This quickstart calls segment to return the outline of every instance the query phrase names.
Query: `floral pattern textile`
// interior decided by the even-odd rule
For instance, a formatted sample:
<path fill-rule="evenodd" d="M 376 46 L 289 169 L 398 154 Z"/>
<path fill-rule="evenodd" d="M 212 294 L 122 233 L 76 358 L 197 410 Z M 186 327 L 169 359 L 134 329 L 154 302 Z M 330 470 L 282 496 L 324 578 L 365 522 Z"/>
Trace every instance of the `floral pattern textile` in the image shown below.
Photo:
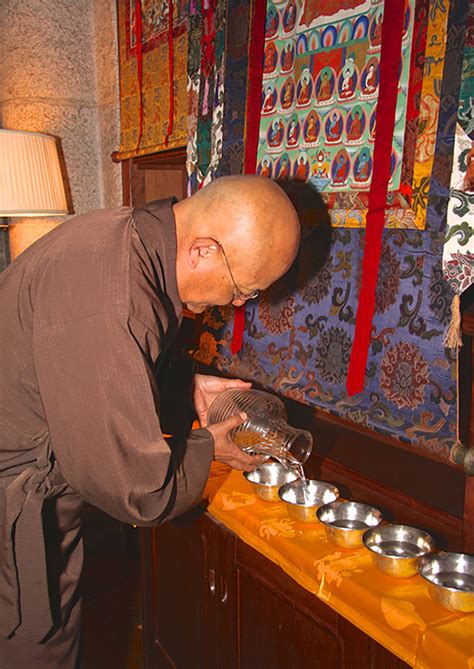
<path fill-rule="evenodd" d="M 455 293 L 460 294 L 469 288 L 474 282 L 474 188 L 465 191 L 465 186 L 468 158 L 473 149 L 474 143 L 458 123 L 456 129 L 456 140 L 453 170 L 451 178 L 451 187 L 448 208 L 448 223 L 443 258 L 443 273 Z"/>
<path fill-rule="evenodd" d="M 450 194 L 447 213 L 447 227 L 443 258 L 443 266 L 444 276 L 456 294 L 461 294 L 474 283 L 474 112 L 474 6 L 471 2 L 465 38 L 462 77 L 459 97 L 458 112 L 454 142 L 454 155 L 450 186 Z"/>
<path fill-rule="evenodd" d="M 222 155 L 218 169 L 218 176 L 241 174 L 243 170 L 244 156 L 244 144 L 248 73 L 248 52 L 250 33 L 251 11 L 251 3 L 246 0 L 227 0 L 227 14 L 226 35 L 223 133 Z"/>
<path fill-rule="evenodd" d="M 363 250 L 363 231 L 333 230 L 333 239 L 329 254 L 321 270 L 311 273 L 310 268 L 320 243 L 320 230 L 305 225 L 303 243 L 297 261 L 287 276 L 262 294 L 259 300 L 247 303 L 244 343 L 238 355 L 230 354 L 231 327 L 229 323 L 230 308 L 216 309 L 204 314 L 202 344 L 195 357 L 206 365 L 214 365 L 231 375 L 252 380 L 297 401 L 320 408 L 375 430 L 417 445 L 447 458 L 455 438 L 457 417 L 456 356 L 443 346 L 443 336 L 450 317 L 452 293 L 443 278 L 441 259 L 444 236 L 441 232 L 386 230 L 383 239 L 381 270 L 377 286 L 375 310 L 364 391 L 355 397 L 348 398 L 345 385 L 351 350 L 360 280 L 360 269 Z"/>
<path fill-rule="evenodd" d="M 426 47 L 418 124 L 419 132 L 416 143 L 415 152 L 415 160 L 412 189 L 412 208 L 415 214 L 414 222 L 417 228 L 424 228 L 426 223 L 426 215 L 437 136 L 440 101 L 440 90 L 443 77 L 443 70 L 447 38 L 447 26 L 450 3 L 446 0 L 430 0 L 428 10 L 429 21 L 427 30 Z"/>

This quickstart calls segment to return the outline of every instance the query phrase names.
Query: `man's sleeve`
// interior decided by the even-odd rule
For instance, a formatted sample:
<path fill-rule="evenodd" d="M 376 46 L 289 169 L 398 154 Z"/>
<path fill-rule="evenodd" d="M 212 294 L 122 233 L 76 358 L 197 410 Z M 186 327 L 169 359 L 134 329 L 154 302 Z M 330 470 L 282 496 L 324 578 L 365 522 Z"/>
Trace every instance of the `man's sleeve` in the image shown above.
<path fill-rule="evenodd" d="M 213 454 L 213 438 L 206 429 L 192 431 L 186 443 L 170 448 L 161 433 L 153 374 L 125 319 L 113 314 L 96 314 L 87 317 L 42 328 L 34 334 L 34 358 L 41 398 L 50 432 L 52 447 L 66 482 L 87 501 L 122 521 L 143 525 L 151 525 L 180 514 L 199 501 L 207 479 Z"/>

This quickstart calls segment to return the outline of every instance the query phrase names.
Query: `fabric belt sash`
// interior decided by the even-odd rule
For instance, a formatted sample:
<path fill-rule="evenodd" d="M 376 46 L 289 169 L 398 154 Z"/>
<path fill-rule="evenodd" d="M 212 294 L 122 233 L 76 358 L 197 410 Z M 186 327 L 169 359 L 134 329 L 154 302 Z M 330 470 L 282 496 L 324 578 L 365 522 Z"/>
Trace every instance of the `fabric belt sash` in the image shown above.
<path fill-rule="evenodd" d="M 41 444 L 41 452 L 35 464 L 29 466 L 17 475 L 0 471 L 0 490 L 2 487 L 4 505 L 0 505 L 0 517 L 2 536 L 0 551 L 0 634 L 7 637 L 20 627 L 19 635 L 34 642 L 40 642 L 49 631 L 53 624 L 48 588 L 45 539 L 43 528 L 42 510 L 44 501 L 64 492 L 68 487 L 52 460 L 48 444 Z M 17 559 L 19 555 L 31 556 L 31 560 Z M 5 487 L 4 485 L 10 477 L 12 481 Z"/>

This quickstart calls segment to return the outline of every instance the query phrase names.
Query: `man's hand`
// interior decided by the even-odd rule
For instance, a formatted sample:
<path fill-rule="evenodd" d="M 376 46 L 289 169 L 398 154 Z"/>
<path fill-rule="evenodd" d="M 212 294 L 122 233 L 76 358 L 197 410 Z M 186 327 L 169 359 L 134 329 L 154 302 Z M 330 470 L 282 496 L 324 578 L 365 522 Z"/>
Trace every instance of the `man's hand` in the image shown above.
<path fill-rule="evenodd" d="M 236 379 L 226 379 L 214 376 L 196 374 L 194 378 L 194 404 L 199 420 L 201 427 L 206 427 L 208 423 L 207 418 L 209 407 L 217 396 L 224 391 L 232 388 L 244 390 L 251 388 L 251 383 Z"/>
<path fill-rule="evenodd" d="M 246 415 L 243 413 L 232 417 L 223 422 L 214 424 L 207 427 L 208 431 L 213 435 L 214 441 L 214 459 L 228 465 L 234 469 L 239 470 L 251 471 L 264 462 L 268 458 L 259 455 L 253 456 L 248 454 L 243 451 L 233 442 L 228 433 L 246 420 Z"/>

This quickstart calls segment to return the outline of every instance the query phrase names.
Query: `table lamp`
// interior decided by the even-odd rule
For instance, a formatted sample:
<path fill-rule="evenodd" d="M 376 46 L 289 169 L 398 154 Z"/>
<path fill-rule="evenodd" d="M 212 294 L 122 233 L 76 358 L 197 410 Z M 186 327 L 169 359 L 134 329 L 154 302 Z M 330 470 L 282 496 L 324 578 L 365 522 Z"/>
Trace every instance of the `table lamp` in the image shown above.
<path fill-rule="evenodd" d="M 0 129 L 0 217 L 27 217 L 56 216 L 68 214 L 68 209 L 62 175 L 60 167 L 55 138 L 45 134 L 35 132 Z M 8 228 L 8 220 L 2 220 L 2 228 Z"/>

